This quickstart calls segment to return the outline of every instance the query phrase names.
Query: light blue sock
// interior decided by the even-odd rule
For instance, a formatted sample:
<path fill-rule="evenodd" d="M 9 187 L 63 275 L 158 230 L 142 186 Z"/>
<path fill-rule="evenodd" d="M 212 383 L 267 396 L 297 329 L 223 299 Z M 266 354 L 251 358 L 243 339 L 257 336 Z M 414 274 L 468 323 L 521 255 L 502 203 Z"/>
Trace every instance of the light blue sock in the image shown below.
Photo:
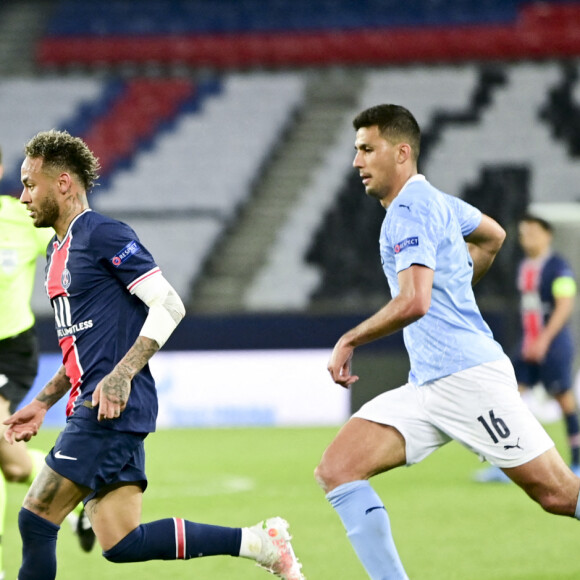
<path fill-rule="evenodd" d="M 353 546 L 358 557 L 372 580 L 408 580 L 397 551 L 392 537 L 389 518 L 381 500 L 368 481 L 354 481 L 339 486 L 327 494 L 327 498 L 340 517 L 346 530 L 348 538 Z"/>
<path fill-rule="evenodd" d="M 580 520 L 580 493 L 577 502 L 576 508 L 574 516 L 576 519 Z"/>

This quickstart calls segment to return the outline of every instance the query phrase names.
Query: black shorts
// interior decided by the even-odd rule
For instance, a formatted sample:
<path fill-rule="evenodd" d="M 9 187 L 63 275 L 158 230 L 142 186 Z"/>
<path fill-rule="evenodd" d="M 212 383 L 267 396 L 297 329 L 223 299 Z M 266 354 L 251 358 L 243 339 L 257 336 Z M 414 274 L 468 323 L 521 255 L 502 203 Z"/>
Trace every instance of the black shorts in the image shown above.
<path fill-rule="evenodd" d="M 10 402 L 10 413 L 14 412 L 20 403 L 25 397 L 32 386 L 36 377 L 38 369 L 38 346 L 36 333 L 33 327 L 15 336 L 0 340 L 0 396 Z"/>
<path fill-rule="evenodd" d="M 46 457 L 46 464 L 57 473 L 78 484 L 93 490 L 83 501 L 88 502 L 100 491 L 120 483 L 135 483 L 145 490 L 147 486 L 147 478 L 145 472 L 145 461 L 144 440 L 147 434 L 122 432 L 106 428 L 93 421 L 72 416 L 67 421 L 65 428 L 59 435 L 53 448 Z"/>

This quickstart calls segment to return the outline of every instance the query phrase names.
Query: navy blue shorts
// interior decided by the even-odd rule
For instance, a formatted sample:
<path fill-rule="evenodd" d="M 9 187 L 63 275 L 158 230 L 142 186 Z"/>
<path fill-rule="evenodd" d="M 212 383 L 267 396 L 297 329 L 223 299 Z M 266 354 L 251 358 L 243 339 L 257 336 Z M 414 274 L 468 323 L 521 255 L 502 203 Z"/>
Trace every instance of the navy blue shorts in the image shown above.
<path fill-rule="evenodd" d="M 93 491 L 83 499 L 85 503 L 96 496 L 100 491 L 119 483 L 137 483 L 145 492 L 146 486 L 144 440 L 147 434 L 128 433 L 104 428 L 92 421 L 73 417 L 69 418 L 64 429 L 59 435 L 54 446 L 46 458 L 47 465 L 60 475 L 82 486 L 89 488 Z"/>
<path fill-rule="evenodd" d="M 573 360 L 574 354 L 572 350 L 567 348 L 551 348 L 542 364 L 531 363 L 518 359 L 514 361 L 514 368 L 518 383 L 526 386 L 531 387 L 540 382 L 547 392 L 553 396 L 563 393 L 571 389 L 573 385 Z"/>

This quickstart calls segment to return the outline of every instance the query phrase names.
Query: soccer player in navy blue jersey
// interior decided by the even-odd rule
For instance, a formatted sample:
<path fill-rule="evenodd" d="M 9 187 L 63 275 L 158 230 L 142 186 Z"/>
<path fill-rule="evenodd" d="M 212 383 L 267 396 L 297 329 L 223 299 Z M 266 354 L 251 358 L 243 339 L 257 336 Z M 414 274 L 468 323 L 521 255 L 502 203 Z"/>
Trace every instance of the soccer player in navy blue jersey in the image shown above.
<path fill-rule="evenodd" d="M 47 410 L 68 392 L 67 422 L 23 502 L 18 518 L 24 552 L 18 580 L 53 580 L 56 576 L 56 539 L 61 522 L 82 499 L 105 558 L 112 562 L 135 562 L 156 559 L 186 559 L 215 554 L 248 557 L 272 574 L 287 580 L 301 580 L 303 576 L 291 545 L 287 521 L 274 517 L 248 528 L 231 528 L 194 523 L 180 518 L 170 518 L 144 524 L 140 522 L 142 497 L 148 483 L 144 469 L 144 438 L 156 428 L 157 396 L 148 361 L 164 344 L 186 312 L 182 302 L 134 231 L 127 225 L 92 211 L 86 197 L 98 177 L 98 162 L 83 140 L 55 130 L 37 134 L 25 147 L 26 156 L 21 168 L 22 198 L 36 227 L 53 227 L 56 233 L 47 252 L 46 287 L 54 312 L 56 330 L 63 357 L 63 365 L 32 402 L 5 421 L 7 441 L 29 441 L 39 430 Z"/>
<path fill-rule="evenodd" d="M 489 269 L 506 236 L 499 224 L 470 205 L 433 187 L 416 169 L 420 148 L 420 129 L 413 115 L 402 106 L 380 105 L 361 112 L 353 121 L 356 132 L 354 166 L 359 172 L 367 195 L 377 199 L 386 212 L 379 238 L 381 259 L 393 298 L 383 308 L 338 338 L 327 367 L 335 383 L 347 388 L 360 379 L 350 369 L 355 348 L 402 329 L 411 367 L 407 385 L 385 392 L 367 403 L 346 423 L 325 452 L 315 475 L 342 521 L 358 557 L 373 580 L 399 580 L 408 578 L 395 546 L 386 507 L 368 482 L 371 477 L 400 466 L 415 464 L 453 439 L 499 467 L 548 512 L 580 518 L 580 481 L 561 458 L 550 438 L 520 398 L 512 365 L 481 316 L 471 288 Z"/>

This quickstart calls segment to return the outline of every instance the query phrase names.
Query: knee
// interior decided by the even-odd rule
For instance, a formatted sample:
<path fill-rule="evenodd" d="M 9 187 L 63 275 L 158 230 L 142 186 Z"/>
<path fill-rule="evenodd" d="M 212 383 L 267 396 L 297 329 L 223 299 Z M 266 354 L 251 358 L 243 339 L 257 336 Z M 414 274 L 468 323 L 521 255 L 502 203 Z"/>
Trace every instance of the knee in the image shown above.
<path fill-rule="evenodd" d="M 329 493 L 333 489 L 342 483 L 339 475 L 335 469 L 327 463 L 323 461 L 314 469 L 314 477 L 316 481 L 325 493 Z"/>
<path fill-rule="evenodd" d="M 113 546 L 102 552 L 103 557 L 109 561 L 115 563 L 127 563 L 143 561 L 150 558 L 143 557 L 144 531 L 144 527 L 140 525 Z"/>
<path fill-rule="evenodd" d="M 107 561 L 114 563 L 125 563 L 129 561 L 125 557 L 122 550 L 119 550 L 118 545 L 114 545 L 110 550 L 103 550 L 102 555 Z"/>
<path fill-rule="evenodd" d="M 123 563 L 126 561 L 120 557 L 119 556 L 119 555 L 114 552 L 108 551 L 102 551 L 102 556 L 107 560 L 110 562 L 115 563 Z"/>
<path fill-rule="evenodd" d="M 7 482 L 15 483 L 19 483 L 26 482 L 30 476 L 31 470 L 24 465 L 14 462 L 10 462 L 5 464 L 1 467 L 3 475 Z"/>

